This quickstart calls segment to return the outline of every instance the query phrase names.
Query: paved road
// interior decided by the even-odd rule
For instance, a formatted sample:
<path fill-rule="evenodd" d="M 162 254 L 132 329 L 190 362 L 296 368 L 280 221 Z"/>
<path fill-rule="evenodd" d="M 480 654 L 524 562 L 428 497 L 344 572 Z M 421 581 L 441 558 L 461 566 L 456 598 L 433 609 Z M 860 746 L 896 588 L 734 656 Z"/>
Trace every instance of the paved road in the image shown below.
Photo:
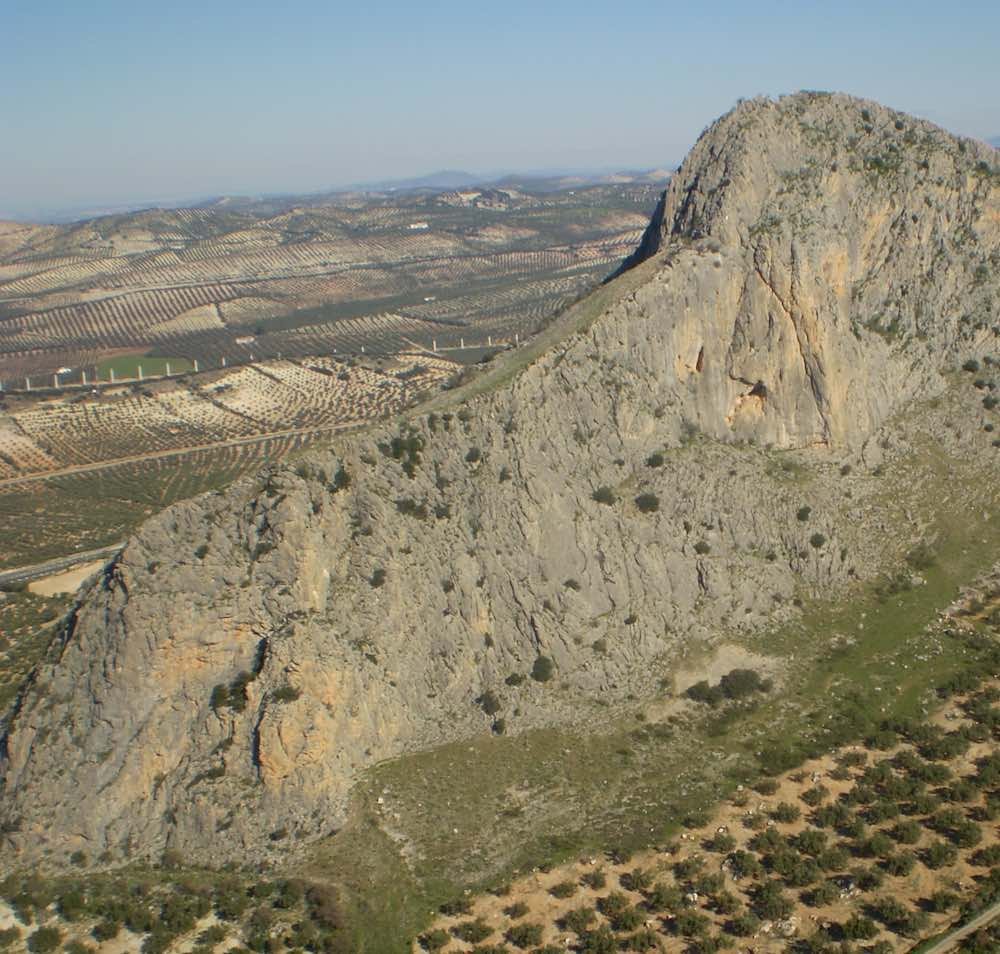
<path fill-rule="evenodd" d="M 959 941 L 988 924 L 1000 915 L 1000 901 L 983 911 L 975 917 L 946 935 L 931 947 L 924 950 L 921 954 L 944 954 L 955 946 Z"/>
<path fill-rule="evenodd" d="M 105 558 L 109 558 L 118 553 L 125 544 L 117 543 L 104 548 L 76 553 L 39 564 L 17 568 L 0 572 L 0 586 L 11 584 L 17 584 L 26 583 L 61 572 L 81 563 L 90 562 Z"/>

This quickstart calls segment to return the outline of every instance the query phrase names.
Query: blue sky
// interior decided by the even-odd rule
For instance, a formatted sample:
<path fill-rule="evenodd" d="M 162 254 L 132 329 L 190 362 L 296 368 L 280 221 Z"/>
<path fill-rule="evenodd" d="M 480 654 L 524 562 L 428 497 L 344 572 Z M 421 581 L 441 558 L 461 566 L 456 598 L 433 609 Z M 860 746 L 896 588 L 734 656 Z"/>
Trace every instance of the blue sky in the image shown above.
<path fill-rule="evenodd" d="M 120 202 L 177 200 L 223 193 L 310 190 L 362 180 L 420 174 L 447 167 L 478 172 L 552 168 L 663 166 L 677 164 L 703 127 L 740 98 L 806 88 L 844 90 L 929 118 L 957 132 L 982 137 L 1000 134 L 1000 3 L 960 0 L 947 4 L 910 0 L 682 3 L 636 0 L 628 4 L 511 0 L 507 3 L 393 2 L 176 0 L 0 1 L 0 216 Z"/>

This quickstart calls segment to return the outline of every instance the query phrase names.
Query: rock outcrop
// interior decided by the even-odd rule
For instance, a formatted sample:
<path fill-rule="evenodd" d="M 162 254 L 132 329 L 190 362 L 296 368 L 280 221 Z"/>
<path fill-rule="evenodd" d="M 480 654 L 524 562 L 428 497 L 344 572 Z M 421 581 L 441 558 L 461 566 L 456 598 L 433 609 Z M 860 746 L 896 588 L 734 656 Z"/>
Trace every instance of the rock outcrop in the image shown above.
<path fill-rule="evenodd" d="M 969 354 L 997 351 L 1000 179 L 993 150 L 874 104 L 839 96 L 802 94 L 743 103 L 705 132 L 673 181 L 630 269 L 560 320 L 566 334 L 527 366 L 513 353 L 456 402 L 365 434 L 152 518 L 84 598 L 47 660 L 24 689 L 4 738 L 2 815 L 8 847 L 27 860 L 85 850 L 90 858 L 157 857 L 168 848 L 205 862 L 257 859 L 336 829 L 357 773 L 382 759 L 469 733 L 587 719 L 594 707 L 653 689 L 679 643 L 718 630 L 759 624 L 787 605 L 796 587 L 835 588 L 858 570 L 860 502 L 813 487 L 811 522 L 796 518 L 803 492 L 768 470 L 776 450 L 797 449 L 821 462 L 875 454 L 869 440 L 894 412 L 945 387 L 945 374 Z"/>

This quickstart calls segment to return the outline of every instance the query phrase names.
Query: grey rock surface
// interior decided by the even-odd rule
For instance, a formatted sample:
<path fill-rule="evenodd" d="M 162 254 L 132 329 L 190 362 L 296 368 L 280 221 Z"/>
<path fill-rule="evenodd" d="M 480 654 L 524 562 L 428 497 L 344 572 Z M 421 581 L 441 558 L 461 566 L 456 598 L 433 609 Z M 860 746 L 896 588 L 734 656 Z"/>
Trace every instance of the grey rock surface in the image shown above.
<path fill-rule="evenodd" d="M 796 591 L 834 592 L 853 575 L 877 570 L 880 548 L 860 531 L 869 504 L 862 484 L 850 500 L 821 477 L 804 488 L 780 470 L 786 454 L 823 475 L 845 460 L 876 462 L 893 414 L 945 388 L 946 374 L 971 353 L 997 352 L 1000 183 L 993 150 L 876 105 L 840 96 L 800 94 L 780 100 L 745 102 L 706 131 L 673 181 L 630 270 L 566 318 L 567 335 L 524 369 L 492 371 L 503 386 L 345 440 L 222 492 L 176 506 L 148 522 L 82 602 L 59 642 L 23 692 L 4 739 L 2 816 L 8 851 L 21 860 L 61 857 L 81 848 L 92 858 L 158 857 L 168 848 L 200 862 L 249 861 L 325 835 L 341 823 L 350 786 L 367 766 L 395 755 L 490 729 L 502 717 L 507 731 L 593 718 L 595 699 L 608 704 L 651 691 L 678 644 L 787 614 Z"/>

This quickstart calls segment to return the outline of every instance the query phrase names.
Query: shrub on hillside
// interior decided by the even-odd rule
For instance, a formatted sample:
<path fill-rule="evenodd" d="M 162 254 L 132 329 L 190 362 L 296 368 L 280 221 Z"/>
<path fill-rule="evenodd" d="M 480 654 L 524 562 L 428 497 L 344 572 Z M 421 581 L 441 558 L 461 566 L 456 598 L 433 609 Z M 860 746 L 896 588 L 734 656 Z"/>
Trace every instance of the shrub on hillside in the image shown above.
<path fill-rule="evenodd" d="M 523 949 L 541 944 L 543 929 L 539 924 L 522 923 L 513 926 L 507 930 L 505 936 L 508 941 L 515 946 Z"/>
<path fill-rule="evenodd" d="M 579 935 L 583 935 L 587 930 L 589 926 L 596 918 L 596 913 L 593 908 L 587 907 L 580 907 L 569 911 L 561 918 L 560 923 L 564 929 L 570 931 Z"/>
<path fill-rule="evenodd" d="M 635 503 L 640 512 L 645 513 L 652 513 L 659 510 L 660 502 L 657 495 L 650 493 L 639 494 L 635 499 Z"/>
<path fill-rule="evenodd" d="M 473 920 L 462 922 L 452 927 L 451 931 L 454 936 L 460 940 L 474 944 L 486 939 L 493 933 L 493 929 L 486 924 L 480 917 Z"/>
<path fill-rule="evenodd" d="M 538 656 L 535 660 L 531 672 L 531 677 L 538 682 L 546 682 L 551 680 L 555 673 L 555 666 L 553 661 L 550 657 L 544 656 Z"/>
<path fill-rule="evenodd" d="M 47 926 L 38 928 L 27 940 L 27 949 L 33 954 L 48 954 L 58 948 L 62 941 L 62 933 L 57 927 Z"/>

